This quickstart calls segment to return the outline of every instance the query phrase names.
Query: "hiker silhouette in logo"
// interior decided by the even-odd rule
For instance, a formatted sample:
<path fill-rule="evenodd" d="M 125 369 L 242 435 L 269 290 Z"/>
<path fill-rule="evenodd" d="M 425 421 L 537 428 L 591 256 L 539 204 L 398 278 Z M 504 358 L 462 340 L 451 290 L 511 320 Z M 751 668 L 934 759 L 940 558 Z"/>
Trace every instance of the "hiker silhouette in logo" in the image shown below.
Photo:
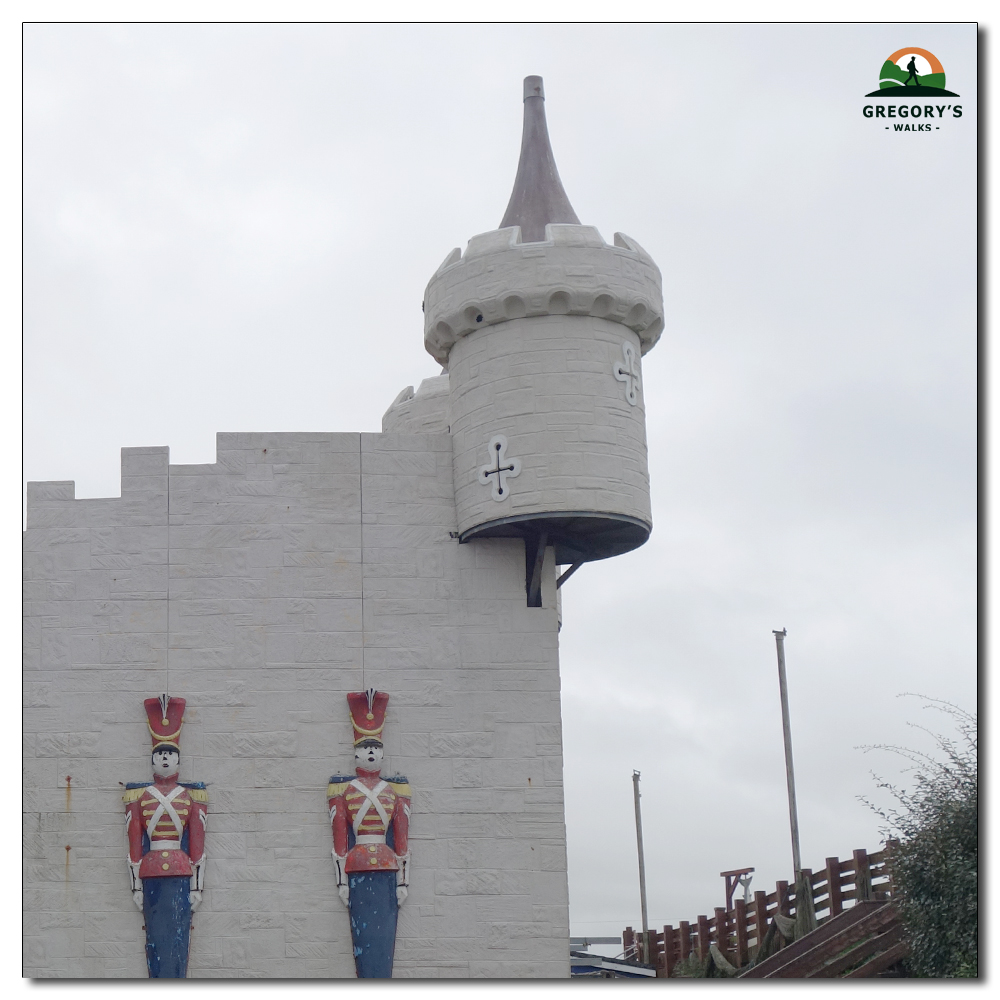
<path fill-rule="evenodd" d="M 915 61 L 915 56 L 912 56 L 906 67 L 910 75 L 904 83 L 904 86 L 908 86 L 912 78 L 914 85 L 920 85 L 917 79 L 918 73 Z"/>

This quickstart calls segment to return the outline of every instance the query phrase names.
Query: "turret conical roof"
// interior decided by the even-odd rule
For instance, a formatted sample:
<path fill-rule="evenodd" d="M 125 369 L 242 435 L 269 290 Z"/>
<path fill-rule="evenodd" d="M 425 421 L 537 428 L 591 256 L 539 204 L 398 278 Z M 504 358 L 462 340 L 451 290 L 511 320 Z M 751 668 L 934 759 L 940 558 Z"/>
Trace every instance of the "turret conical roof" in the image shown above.
<path fill-rule="evenodd" d="M 539 242 L 545 240 L 545 224 L 552 223 L 580 224 L 561 183 L 549 140 L 545 115 L 542 79 L 539 75 L 524 78 L 524 122 L 519 164 L 510 200 L 499 228 L 520 226 L 522 242 Z"/>

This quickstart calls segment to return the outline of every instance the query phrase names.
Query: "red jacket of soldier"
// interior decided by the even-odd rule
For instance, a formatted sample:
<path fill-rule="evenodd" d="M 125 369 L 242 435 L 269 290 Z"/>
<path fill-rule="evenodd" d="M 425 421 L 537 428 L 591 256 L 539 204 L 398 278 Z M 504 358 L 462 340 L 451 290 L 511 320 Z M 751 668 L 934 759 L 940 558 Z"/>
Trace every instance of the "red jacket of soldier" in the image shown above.
<path fill-rule="evenodd" d="M 138 874 L 140 879 L 173 876 L 191 876 L 204 855 L 205 833 L 207 819 L 208 793 L 203 789 L 185 787 L 174 778 L 155 778 L 151 785 L 127 790 L 123 798 L 126 810 L 126 834 L 131 862 L 141 862 Z M 142 851 L 143 833 L 148 835 L 151 844 L 145 856 Z M 188 834 L 188 848 L 186 852 L 180 848 L 185 829 Z"/>
<path fill-rule="evenodd" d="M 347 855 L 345 871 L 350 873 L 365 871 L 399 871 L 398 859 L 408 855 L 408 827 L 410 811 L 410 787 L 404 778 L 382 779 L 378 771 L 371 772 L 358 768 L 354 780 L 346 777 L 332 779 L 328 787 L 328 799 L 335 855 L 342 858 Z M 348 852 L 349 830 L 354 830 L 355 846 Z M 386 840 L 391 825 L 394 848 L 387 847 Z"/>

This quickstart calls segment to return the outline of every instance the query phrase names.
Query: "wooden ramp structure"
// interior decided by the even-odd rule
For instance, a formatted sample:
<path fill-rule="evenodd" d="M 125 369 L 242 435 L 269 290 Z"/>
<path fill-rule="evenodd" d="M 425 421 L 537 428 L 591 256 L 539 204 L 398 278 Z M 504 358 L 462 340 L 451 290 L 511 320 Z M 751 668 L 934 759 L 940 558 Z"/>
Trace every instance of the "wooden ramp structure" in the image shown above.
<path fill-rule="evenodd" d="M 700 915 L 696 920 L 649 931 L 648 952 L 642 934 L 629 927 L 622 932 L 626 958 L 655 967 L 657 977 L 800 978 L 858 978 L 901 975 L 899 963 L 907 951 L 896 909 L 892 904 L 891 854 L 894 842 L 890 840 L 882 852 L 854 851 L 851 859 L 827 858 L 825 867 L 816 873 L 804 868 L 797 886 L 779 880 L 773 893 L 755 892 L 752 903 L 737 899 L 730 908 L 715 907 L 714 916 Z"/>
<path fill-rule="evenodd" d="M 863 900 L 756 964 L 737 972 L 737 978 L 866 978 L 884 975 L 905 957 L 907 949 L 896 909 L 890 901 Z"/>

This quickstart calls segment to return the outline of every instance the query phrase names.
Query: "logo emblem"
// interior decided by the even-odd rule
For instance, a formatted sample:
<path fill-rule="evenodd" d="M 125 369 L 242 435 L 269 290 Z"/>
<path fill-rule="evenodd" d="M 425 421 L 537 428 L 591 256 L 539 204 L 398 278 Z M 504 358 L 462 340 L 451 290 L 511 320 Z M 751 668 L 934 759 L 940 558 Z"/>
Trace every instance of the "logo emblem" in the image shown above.
<path fill-rule="evenodd" d="M 879 89 L 864 96 L 871 97 L 888 96 L 929 97 L 960 96 L 945 88 L 945 72 L 941 63 L 934 54 L 923 48 L 910 47 L 900 49 L 888 56 L 883 65 L 879 75 Z"/>

